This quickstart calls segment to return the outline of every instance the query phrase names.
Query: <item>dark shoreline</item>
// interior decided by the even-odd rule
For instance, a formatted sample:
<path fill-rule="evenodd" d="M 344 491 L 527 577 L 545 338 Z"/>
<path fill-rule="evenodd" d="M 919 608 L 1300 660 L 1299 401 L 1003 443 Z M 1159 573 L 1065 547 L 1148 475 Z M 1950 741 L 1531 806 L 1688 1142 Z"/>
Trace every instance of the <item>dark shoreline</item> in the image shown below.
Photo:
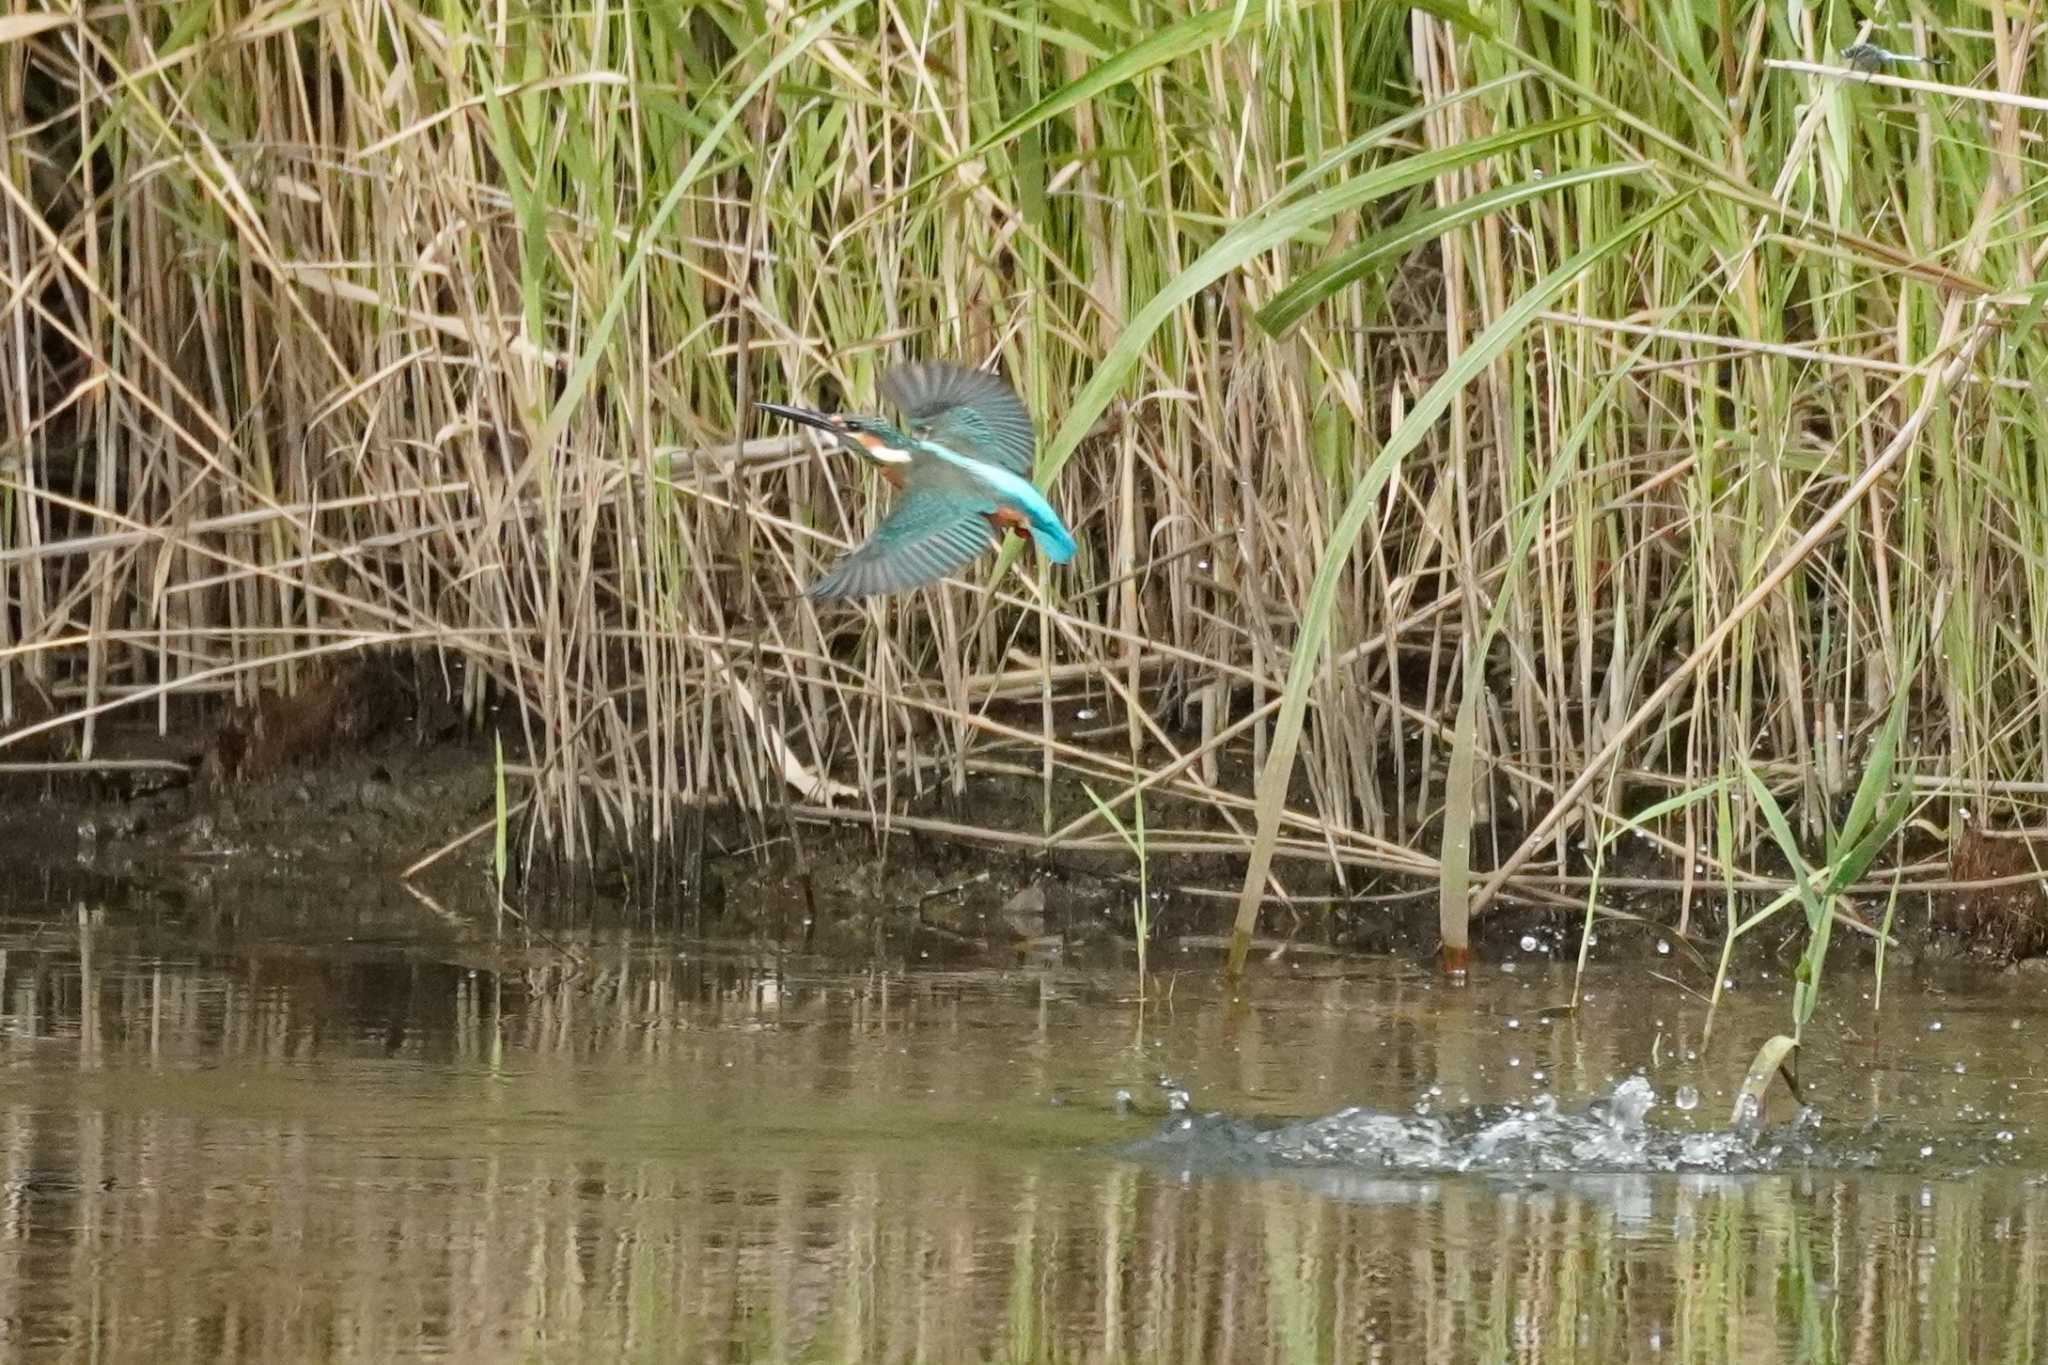
<path fill-rule="evenodd" d="M 232 906 L 239 916 L 273 901 L 334 906 L 337 925 L 372 907 L 402 927 L 423 913 L 495 930 L 501 923 L 494 874 L 497 746 L 451 699 L 459 690 L 423 655 L 351 659 L 308 678 L 289 699 L 268 693 L 209 720 L 207 707 L 189 707 L 169 737 L 139 724 L 104 724 L 95 739 L 98 766 L 65 766 L 70 731 L 61 727 L 0 750 L 0 902 L 28 889 L 43 902 L 131 902 L 144 907 Z M 550 857 L 516 818 L 509 829 L 508 917 L 538 932 L 635 928 L 794 948 L 852 962 L 1057 960 L 1135 966 L 1136 858 L 1098 844 L 1044 854 L 1029 836 L 1049 822 L 1088 811 L 1090 794 L 1072 777 L 1047 791 L 1035 777 L 974 770 L 964 792 L 901 793 L 890 815 L 789 804 L 768 811 L 690 807 L 661 847 L 601 838 L 587 864 Z M 1292 903 L 1269 907 L 1258 929 L 1262 954 L 1373 954 L 1432 961 L 1437 945 L 1435 886 L 1368 871 L 1294 861 L 1284 868 Z M 2038 888 L 2027 885 L 1903 901 L 1893 929 L 1906 958 L 1976 956 L 2001 964 L 2042 952 Z M 1209 965 L 1229 931 L 1242 856 L 1152 850 L 1150 951 Z M 1604 950 L 1694 959 L 1708 976 L 1720 945 L 1719 890 L 1700 884 L 1688 947 L 1672 931 L 1681 907 L 1675 892 L 1621 889 L 1631 874 L 1652 881 L 1672 873 L 1631 839 L 1611 853 L 1601 903 L 1635 918 L 1602 922 Z M 1473 923 L 1479 961 L 1524 955 L 1533 939 L 1547 956 L 1576 956 L 1584 907 L 1508 905 Z M 2024 844 L 1977 839 L 1954 868 L 1959 879 L 2004 876 Z M 1216 811 L 1156 797 L 1154 830 L 1176 821 L 1196 832 L 1216 825 Z M 506 746 L 507 767 L 518 765 L 518 726 L 487 705 Z M 1768 933 L 1741 953 L 1774 961 L 1790 951 Z M 1480 833 L 1478 853 L 1519 836 L 1502 828 Z M 1869 939 L 1848 933 L 1849 952 L 1870 958 Z M 32 761 L 46 770 L 5 772 L 4 763 Z M 1865 903 L 1859 912 L 1875 925 L 1885 908 Z"/>
<path fill-rule="evenodd" d="M 491 836 L 472 838 L 409 879 L 405 869 L 493 818 L 495 777 L 492 748 L 471 736 L 419 742 L 394 735 L 248 783 L 164 782 L 146 773 L 13 775 L 0 780 L 0 903 L 17 911 L 90 904 L 176 918 L 231 919 L 239 932 L 299 936 L 518 932 L 555 935 L 641 930 L 800 952 L 843 963 L 996 965 L 1047 962 L 1115 968 L 1136 966 L 1130 912 L 1136 893 L 1135 866 L 1096 852 L 1039 857 L 917 831 L 879 833 L 865 821 L 704 811 L 702 881 L 694 887 L 613 852 L 570 874 L 540 864 L 506 894 L 514 914 L 502 924 L 494 909 Z M 1354 899 L 1268 910 L 1260 927 L 1259 956 L 1273 961 L 1390 955 L 1431 967 L 1435 951 L 1434 893 L 1359 886 Z M 1152 966 L 1174 970 L 1218 970 L 1232 906 L 1218 891 L 1234 859 L 1167 855 L 1153 859 Z M 1708 981 L 1721 934 L 1716 922 L 1696 918 L 1689 949 L 1670 930 L 1677 898 L 1649 892 L 1625 900 L 1640 922 L 1603 921 L 1595 957 L 1655 958 Z M 1483 918 L 1475 946 L 1480 964 L 1527 958 L 1531 941 L 1546 959 L 1575 957 L 1581 917 L 1573 912 L 1517 909 Z M 1959 962 L 1995 967 L 2011 956 L 1952 932 L 1930 932 L 1927 913 L 1899 914 L 1894 964 Z M 1020 819 L 1035 811 L 1036 783 L 977 775 L 974 796 L 985 814 L 999 798 Z M 1775 937 L 1743 946 L 1741 961 L 1789 972 L 1794 952 Z M 1841 935 L 1846 970 L 1867 970 L 1870 950 L 1860 936 Z"/>

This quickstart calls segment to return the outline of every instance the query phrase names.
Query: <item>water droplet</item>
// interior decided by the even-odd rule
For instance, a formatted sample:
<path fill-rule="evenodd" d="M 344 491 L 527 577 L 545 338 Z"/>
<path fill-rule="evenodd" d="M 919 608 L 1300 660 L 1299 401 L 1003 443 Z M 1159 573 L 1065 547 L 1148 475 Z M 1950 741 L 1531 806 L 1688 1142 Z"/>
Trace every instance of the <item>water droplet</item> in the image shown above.
<path fill-rule="evenodd" d="M 1659 955 L 1668 955 L 1671 950 L 1671 946 L 1667 940 L 1659 939 L 1656 945 L 1656 950 Z"/>
<path fill-rule="evenodd" d="M 1209 560 L 1204 559 L 1197 562 L 1197 569 L 1205 571 L 1210 569 L 1211 565 Z"/>
<path fill-rule="evenodd" d="M 1509 1017 L 1505 1022 L 1505 1027 L 1512 1030 L 1521 1028 L 1519 1017 Z"/>
<path fill-rule="evenodd" d="M 1082 721 L 1087 721 L 1097 718 L 1098 712 L 1093 708 L 1082 708 L 1075 713 L 1075 719 Z"/>
<path fill-rule="evenodd" d="M 1932 1144 L 1925 1144 L 1920 1147 L 1919 1154 L 1922 1158 L 1931 1157 L 1935 1149 Z"/>
<path fill-rule="evenodd" d="M 1514 962 L 1510 961 L 1501 963 L 1501 972 L 1508 974 L 1513 974 L 1516 968 Z"/>
<path fill-rule="evenodd" d="M 1942 1021 L 1937 1020 L 1931 1022 L 1928 1027 L 1928 1032 L 1941 1032 L 1944 1026 Z"/>
<path fill-rule="evenodd" d="M 1521 1059 L 1517 1056 L 1508 1058 L 1507 1065 L 1512 1069 L 1518 1069 L 1521 1064 Z"/>
<path fill-rule="evenodd" d="M 1966 1067 L 1963 1062 L 1959 1061 L 1954 1064 L 1954 1073 L 1960 1075 L 1966 1074 Z"/>
<path fill-rule="evenodd" d="M 1673 1099 L 1674 1104 L 1680 1111 L 1690 1111 L 1696 1108 L 1700 1101 L 1699 1093 L 1696 1088 L 1689 1084 L 1680 1086 L 1675 1093 Z"/>
<path fill-rule="evenodd" d="M 1518 943 L 1523 952 L 1536 952 L 1540 944 L 1535 936 L 1530 934 L 1524 934 Z"/>

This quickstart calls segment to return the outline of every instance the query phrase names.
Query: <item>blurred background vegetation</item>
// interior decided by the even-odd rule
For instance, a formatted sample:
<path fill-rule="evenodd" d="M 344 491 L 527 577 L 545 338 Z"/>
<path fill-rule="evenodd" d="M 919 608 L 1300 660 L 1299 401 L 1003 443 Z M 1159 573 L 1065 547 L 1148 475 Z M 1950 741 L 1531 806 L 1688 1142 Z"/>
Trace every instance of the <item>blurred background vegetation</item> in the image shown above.
<path fill-rule="evenodd" d="M 1772 804 L 1807 842 L 1834 827 L 1899 696 L 1909 700 L 1885 764 L 1931 834 L 2028 826 L 2048 772 L 2048 481 L 2041 458 L 2036 25 L 2016 7 L 1681 0 L 1663 3 L 1110 2 L 381 6 L 349 0 L 196 0 L 0 15 L 0 718 L 90 760 L 123 716 L 169 727 L 367 648 L 424 649 L 455 665 L 466 704 L 514 698 L 543 845 L 662 847 L 681 808 L 708 801 L 899 819 L 931 791 L 954 796 L 929 823 L 1000 842 L 1114 850 L 1141 794 L 1153 849 L 1251 856 L 1247 896 L 1469 862 L 1559 889 L 1637 812 L 1682 889 L 1751 886 Z M 751 414 L 755 398 L 870 408 L 885 365 L 921 356 L 1000 367 L 1041 420 L 1041 476 L 1083 543 L 1065 570 L 1006 555 L 955 586 L 847 610 L 791 600 L 887 503 L 870 476 Z M 1836 54 L 1861 36 L 1945 63 L 1846 80 Z M 1034 796 L 1030 818 L 976 800 L 975 776 L 1008 774 Z M 1884 863 L 1875 883 L 1946 875 L 1941 865 Z"/>

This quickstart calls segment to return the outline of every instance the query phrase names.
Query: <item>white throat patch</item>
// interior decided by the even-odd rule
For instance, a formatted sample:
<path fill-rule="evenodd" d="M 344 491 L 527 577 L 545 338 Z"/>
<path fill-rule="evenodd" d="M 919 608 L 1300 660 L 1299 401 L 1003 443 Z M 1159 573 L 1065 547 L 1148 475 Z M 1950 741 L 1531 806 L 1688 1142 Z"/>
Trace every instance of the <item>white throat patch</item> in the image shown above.
<path fill-rule="evenodd" d="M 859 439 L 862 446 L 869 455 L 880 463 L 896 465 L 910 463 L 912 458 L 910 451 L 890 446 L 878 437 L 863 434 Z"/>

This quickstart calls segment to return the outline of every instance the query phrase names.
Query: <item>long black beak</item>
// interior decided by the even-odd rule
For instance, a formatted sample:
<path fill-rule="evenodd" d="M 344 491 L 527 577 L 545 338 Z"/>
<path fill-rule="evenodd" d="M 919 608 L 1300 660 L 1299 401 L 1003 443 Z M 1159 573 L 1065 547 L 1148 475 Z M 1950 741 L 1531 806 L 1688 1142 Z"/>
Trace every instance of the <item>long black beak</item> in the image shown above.
<path fill-rule="evenodd" d="M 843 432 L 845 428 L 842 419 L 802 408 L 767 402 L 755 402 L 755 407 L 800 424 L 836 433 Z"/>

